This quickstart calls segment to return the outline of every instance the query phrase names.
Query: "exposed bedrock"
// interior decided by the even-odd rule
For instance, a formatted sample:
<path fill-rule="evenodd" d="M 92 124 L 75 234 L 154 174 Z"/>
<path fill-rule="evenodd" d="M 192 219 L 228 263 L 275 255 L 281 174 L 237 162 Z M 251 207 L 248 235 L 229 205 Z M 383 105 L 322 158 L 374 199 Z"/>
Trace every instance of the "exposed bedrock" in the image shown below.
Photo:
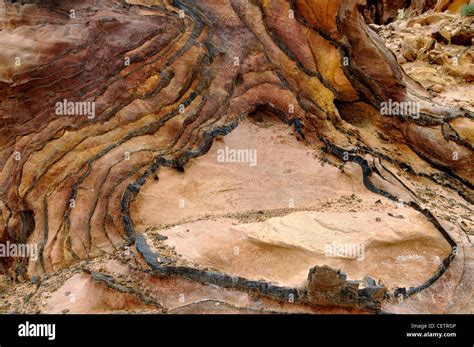
<path fill-rule="evenodd" d="M 413 16 L 417 16 L 428 11 L 433 10 L 437 12 L 442 12 L 447 11 L 456 12 L 463 6 L 471 2 L 468 0 L 367 0 L 367 3 L 363 10 L 364 17 L 368 23 L 381 24 L 387 24 L 401 17 Z"/>
<path fill-rule="evenodd" d="M 413 197 L 414 184 L 440 190 L 468 214 L 473 200 L 473 149 L 470 137 L 457 133 L 458 125 L 472 119 L 471 111 L 435 103 L 425 89 L 407 75 L 379 37 L 367 25 L 361 13 L 366 2 L 361 0 L 333 1 L 268 0 L 250 1 L 132 0 L 131 1 L 1 1 L 0 11 L 0 240 L 38 246 L 38 258 L 2 258 L 3 271 L 21 280 L 59 270 L 79 261 L 109 253 L 134 240 L 134 221 L 130 214 L 130 204 L 140 197 L 142 186 L 156 175 L 159 168 L 171 168 L 185 176 L 189 161 L 208 153 L 216 138 L 232 133 L 251 114 L 261 112 L 272 115 L 308 148 L 325 148 L 316 155 L 338 165 L 355 166 L 346 177 L 354 182 L 354 189 L 367 189 L 394 201 L 412 199 L 410 207 L 420 212 L 448 240 L 452 236 L 443 234 L 444 227 L 436 224 L 436 211 L 430 212 L 429 199 Z M 386 103 L 393 105 L 408 103 L 417 105 L 418 113 L 381 112 Z M 453 220 L 453 233 L 470 228 L 461 219 Z M 445 269 L 454 255 L 453 244 L 449 244 L 447 259 Z M 406 169 L 398 175 L 391 172 Z"/>

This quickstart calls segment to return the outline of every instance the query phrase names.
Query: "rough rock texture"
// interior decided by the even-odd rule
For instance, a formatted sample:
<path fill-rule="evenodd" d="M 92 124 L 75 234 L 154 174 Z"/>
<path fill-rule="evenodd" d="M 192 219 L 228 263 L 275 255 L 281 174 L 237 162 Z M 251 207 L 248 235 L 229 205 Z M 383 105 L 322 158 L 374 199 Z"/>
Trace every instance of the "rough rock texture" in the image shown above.
<path fill-rule="evenodd" d="M 308 275 L 307 297 L 309 302 L 313 305 L 324 306 L 329 306 L 335 302 L 339 302 L 340 305 L 349 307 L 360 306 L 368 306 L 373 309 L 379 309 L 386 292 L 386 288 L 381 285 L 376 285 L 373 279 L 366 277 L 365 280 L 367 286 L 363 289 L 359 289 L 359 283 L 355 281 L 347 281 L 345 274 L 325 266 L 323 267 L 315 267 L 311 269 Z"/>
<path fill-rule="evenodd" d="M 366 190 L 420 213 L 449 245 L 447 254 L 425 282 L 391 293 L 403 298 L 429 290 L 445 279 L 447 271 L 451 279 L 443 288 L 452 294 L 471 272 L 463 275 L 465 247 L 471 247 L 464 237 L 472 234 L 473 169 L 472 99 L 443 103 L 407 74 L 379 36 L 367 26 L 361 13 L 367 4 L 362 0 L 269 1 L 207 0 L 59 1 L 0 2 L 0 216 L 0 241 L 37 245 L 39 258 L 2 258 L 2 272 L 31 290 L 27 282 L 38 276 L 67 272 L 79 263 L 118 253 L 124 245 L 136 243 L 142 270 L 151 267 L 156 277 L 222 286 L 240 293 L 248 291 L 266 296 L 268 310 L 289 295 L 300 304 L 305 300 L 300 288 L 280 287 L 258 279 L 237 278 L 217 271 L 202 269 L 200 264 L 170 265 L 166 256 L 163 266 L 159 252 L 148 247 L 129 210 L 134 200 L 140 201 L 141 188 L 155 178 L 162 181 L 161 170 L 168 168 L 185 180 L 187 168 L 210 150 L 213 141 L 237 128 L 247 116 L 261 114 L 287 124 L 294 135 L 322 161 L 343 171 L 346 180 L 354 183 L 353 190 Z M 140 286 L 129 293 L 128 285 L 117 283 L 115 277 L 92 271 L 70 281 L 84 281 L 89 288 L 99 287 L 119 293 L 117 299 L 106 304 L 114 309 L 163 310 L 156 298 L 164 295 L 154 292 L 150 301 Z M 383 103 L 415 103 L 420 110 L 415 114 L 383 114 Z M 440 30 L 431 37 L 437 42 L 469 44 L 470 30 L 447 35 Z M 89 113 L 76 110 L 58 112 L 58 101 L 90 104 Z M 469 83 L 473 80 L 461 65 L 445 67 L 448 74 Z M 404 52 L 414 63 L 418 57 L 417 47 L 430 43 L 407 41 Z M 462 300 L 471 301 L 472 293 L 468 289 Z M 99 301 L 90 305 L 92 311 L 104 304 Z M 227 311 L 239 310 L 227 300 Z M 272 161 L 286 160 L 275 153 Z M 337 186 L 338 176 L 327 180 Z M 443 57 L 433 57 L 433 61 L 444 63 Z M 6 311 L 23 305 L 13 303 Z M 378 292 L 373 301 L 380 304 Z M 56 285 L 70 285 L 58 280 Z M 155 223 L 177 223 L 181 220 Z"/>
<path fill-rule="evenodd" d="M 459 12 L 460 8 L 470 2 L 470 0 L 368 0 L 363 10 L 364 17 L 368 23 L 375 24 L 388 24 L 397 19 L 416 16 L 420 15 L 430 10 L 437 12 L 449 11 L 453 13 Z"/>
<path fill-rule="evenodd" d="M 474 89 L 472 84 L 474 80 L 474 51 L 471 45 L 474 29 L 474 22 L 472 17 L 465 17 L 444 13 L 428 13 L 421 16 L 405 20 L 394 22 L 396 30 L 391 27 L 380 32 L 381 36 L 386 39 L 386 46 L 393 51 L 404 70 L 431 92 L 435 101 L 447 105 L 457 105 L 474 112 L 471 101 L 474 96 Z M 466 143 L 472 141 L 472 131 L 465 131 L 472 128 L 472 118 L 456 120 L 442 130 L 447 134 L 453 129 L 449 136 L 457 136 L 461 139 L 465 139 Z"/>

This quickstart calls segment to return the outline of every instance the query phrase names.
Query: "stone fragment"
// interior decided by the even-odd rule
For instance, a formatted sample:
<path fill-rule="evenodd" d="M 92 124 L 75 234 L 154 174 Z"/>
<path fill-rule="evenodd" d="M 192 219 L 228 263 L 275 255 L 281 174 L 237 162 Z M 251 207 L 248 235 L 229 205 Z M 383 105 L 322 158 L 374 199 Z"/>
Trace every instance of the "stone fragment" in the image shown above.
<path fill-rule="evenodd" d="M 363 282 L 366 287 L 371 287 L 376 286 L 376 281 L 372 278 L 368 276 L 366 276 L 365 278 L 364 276 Z"/>
<path fill-rule="evenodd" d="M 316 266 L 310 270 L 308 276 L 308 295 L 312 296 L 313 293 L 318 292 L 325 291 L 337 293 L 344 288 L 346 281 L 346 275 L 340 271 L 331 268 L 327 266 Z"/>
<path fill-rule="evenodd" d="M 407 61 L 412 62 L 416 60 L 417 56 L 417 51 L 411 46 L 406 46 L 404 45 L 401 51 L 401 52 L 403 56 Z"/>
<path fill-rule="evenodd" d="M 436 84 L 431 87 L 431 89 L 432 91 L 437 93 L 441 93 L 445 90 L 444 89 L 443 85 L 439 84 Z"/>

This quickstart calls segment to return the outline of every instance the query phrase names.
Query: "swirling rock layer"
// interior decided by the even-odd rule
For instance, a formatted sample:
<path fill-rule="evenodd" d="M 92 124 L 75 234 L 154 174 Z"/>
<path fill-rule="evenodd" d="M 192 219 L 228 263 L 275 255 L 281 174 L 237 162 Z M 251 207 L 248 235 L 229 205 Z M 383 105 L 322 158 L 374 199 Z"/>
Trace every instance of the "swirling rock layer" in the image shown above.
<path fill-rule="evenodd" d="M 133 243 L 136 227 L 129 210 L 133 200 L 140 197 L 140 188 L 164 167 L 172 168 L 185 177 L 189 161 L 208 152 L 215 138 L 231 133 L 250 114 L 262 113 L 289 125 L 294 136 L 327 162 L 340 166 L 346 160 L 364 173 L 346 173 L 359 189 L 369 188 L 373 193 L 395 201 L 401 199 L 422 213 L 452 247 L 441 269 L 433 269 L 435 281 L 444 273 L 455 255 L 453 251 L 465 243 L 453 241 L 458 233 L 472 232 L 472 221 L 467 216 L 472 212 L 473 148 L 468 124 L 473 115 L 469 110 L 435 104 L 426 90 L 408 77 L 374 32 L 366 26 L 360 13 L 364 1 L 288 1 L 280 0 L 264 1 L 100 1 L 48 1 L 2 2 L 0 6 L 0 164 L 0 239 L 4 242 L 25 243 L 38 246 L 38 258 L 2 258 L 3 272 L 20 281 L 59 271 L 85 260 L 119 252 L 124 244 Z M 380 115 L 381 102 L 416 102 L 420 107 L 419 118 Z M 447 218 L 452 229 L 438 223 L 436 212 L 429 212 L 427 195 L 438 189 L 438 196 L 430 201 L 451 207 Z M 106 277 L 92 276 L 95 280 L 110 284 Z M 77 106 L 61 111 L 61 104 Z M 428 190 L 425 196 L 415 189 Z M 322 146 L 326 154 L 315 151 Z"/>

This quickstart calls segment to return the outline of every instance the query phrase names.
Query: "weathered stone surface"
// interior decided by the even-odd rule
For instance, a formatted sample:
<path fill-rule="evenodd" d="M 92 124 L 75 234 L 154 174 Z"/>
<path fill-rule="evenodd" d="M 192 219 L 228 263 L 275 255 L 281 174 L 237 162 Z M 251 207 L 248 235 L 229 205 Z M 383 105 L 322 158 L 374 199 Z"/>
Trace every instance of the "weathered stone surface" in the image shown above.
<path fill-rule="evenodd" d="M 192 159 L 208 153 L 214 141 L 241 126 L 243 118 L 260 113 L 276 118 L 304 145 L 315 150 L 317 159 L 339 170 L 342 177 L 353 185 L 353 191 L 366 190 L 395 202 L 406 201 L 413 210 L 423 214 L 453 250 L 453 241 L 431 212 L 447 218 L 455 226 L 470 234 L 472 208 L 473 151 L 469 121 L 472 117 L 472 99 L 468 97 L 472 57 L 466 48 L 471 31 L 451 31 L 456 23 L 471 25 L 471 19 L 444 13 L 442 19 L 432 16 L 410 26 L 403 20 L 392 22 L 390 29 L 370 30 L 361 13 L 381 24 L 395 19 L 400 2 L 368 2 L 360 0 L 270 1 L 159 0 L 107 1 L 0 1 L 0 240 L 37 246 L 38 258 L 1 257 L 0 268 L 7 278 L 20 282 L 24 291 L 30 294 L 29 279 L 39 275 L 53 287 L 66 279 L 57 280 L 58 272 L 78 271 L 77 264 L 94 259 L 107 264 L 107 255 L 132 251 L 137 229 L 129 210 L 134 201 L 139 201 L 143 186 L 167 168 L 184 180 Z M 234 276 L 216 271 L 206 271 L 193 264 L 174 266 L 173 251 L 157 253 L 138 242 L 135 247 L 146 252 L 123 258 L 143 265 L 142 270 L 164 267 L 157 275 L 228 286 L 238 284 L 237 297 L 248 289 L 268 297 L 268 311 L 287 294 L 299 293 L 297 288 L 280 287 L 265 281 Z M 402 54 L 392 55 L 381 39 L 425 30 L 430 24 L 439 42 L 427 41 L 416 51 L 417 44 L 407 48 L 408 65 L 428 58 L 434 49 L 446 54 L 433 56 L 433 62 L 466 90 L 457 99 L 444 93 L 447 100 L 432 97 L 429 89 L 443 80 L 420 86 L 399 64 Z M 82 283 L 87 286 L 83 299 L 93 290 L 118 292 L 117 301 L 108 303 L 114 310 L 127 310 L 127 302 L 135 310 L 165 310 L 151 301 L 142 288 L 134 288 L 140 277 L 130 268 L 131 283 L 121 283 L 115 275 L 94 271 L 73 279 L 70 285 Z M 420 115 L 381 114 L 383 102 L 416 103 Z M 381 290 L 368 287 L 357 291 L 356 307 L 378 307 Z M 23 306 L 6 301 L 1 311 L 46 309 L 31 296 Z M 438 1 L 436 11 L 456 11 L 463 1 Z M 415 1 L 411 3 L 421 13 L 436 5 L 431 1 Z M 60 298 L 54 301 L 48 312 L 70 310 Z M 354 282 L 346 282 L 342 291 L 354 298 L 356 291 Z M 239 311 L 234 297 L 225 299 L 228 311 Z M 337 296 L 321 298 L 325 305 L 337 303 Z M 60 112 L 58 104 L 71 102 L 76 106 Z M 275 152 L 266 165 L 286 158 Z M 466 52 L 451 51 L 453 41 Z M 333 177 L 326 186 L 337 185 L 339 178 Z M 276 137 L 268 141 L 268 146 L 283 139 Z M 245 304 L 245 310 L 255 310 L 254 304 Z M 440 275 L 433 280 L 443 279 L 444 272 L 433 269 Z M 408 10 L 399 16 L 411 17 Z M 433 200 L 440 206 L 428 206 Z"/>
<path fill-rule="evenodd" d="M 345 274 L 337 270 L 325 266 L 321 267 L 315 267 L 310 270 L 308 276 L 308 283 L 307 287 L 308 291 L 308 300 L 317 302 L 317 297 L 319 292 L 327 292 L 338 293 L 345 288 L 347 279 Z"/>
<path fill-rule="evenodd" d="M 307 299 L 310 304 L 320 306 L 333 306 L 336 302 L 338 306 L 358 307 L 375 310 L 380 309 L 386 292 L 385 286 L 379 286 L 374 283 L 367 283 L 365 288 L 359 289 L 359 282 L 347 281 L 346 275 L 339 270 L 333 269 L 327 266 L 322 267 L 315 267 L 311 269 L 308 275 L 307 294 Z"/>

